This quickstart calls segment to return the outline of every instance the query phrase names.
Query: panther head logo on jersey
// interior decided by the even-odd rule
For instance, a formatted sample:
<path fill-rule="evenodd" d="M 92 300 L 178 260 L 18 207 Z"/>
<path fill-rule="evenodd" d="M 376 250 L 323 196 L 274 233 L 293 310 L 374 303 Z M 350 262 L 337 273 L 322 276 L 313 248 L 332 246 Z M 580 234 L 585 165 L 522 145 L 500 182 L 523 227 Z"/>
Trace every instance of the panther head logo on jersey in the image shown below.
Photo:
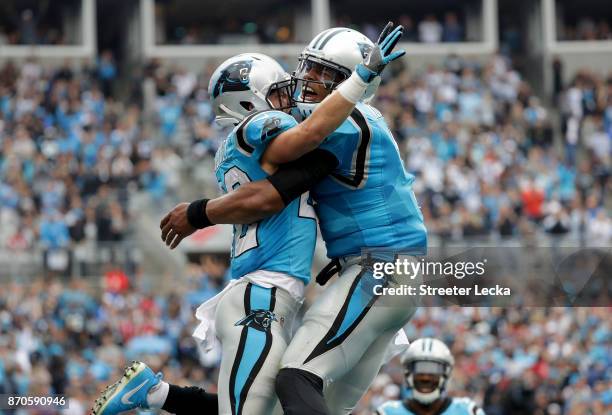
<path fill-rule="evenodd" d="M 249 76 L 252 66 L 252 60 L 245 60 L 243 61 L 235 62 L 222 71 L 217 81 L 213 90 L 213 98 L 218 96 L 222 91 L 245 91 L 249 90 Z"/>
<path fill-rule="evenodd" d="M 261 136 L 262 140 L 264 140 L 269 137 L 274 136 L 280 131 L 281 120 L 277 117 L 273 117 L 265 120 L 262 130 Z"/>
<path fill-rule="evenodd" d="M 269 331 L 271 327 L 273 321 L 278 321 L 278 320 L 273 312 L 268 310 L 253 310 L 250 314 L 236 322 L 234 326 L 242 325 L 247 327 L 251 327 L 261 331 Z"/>

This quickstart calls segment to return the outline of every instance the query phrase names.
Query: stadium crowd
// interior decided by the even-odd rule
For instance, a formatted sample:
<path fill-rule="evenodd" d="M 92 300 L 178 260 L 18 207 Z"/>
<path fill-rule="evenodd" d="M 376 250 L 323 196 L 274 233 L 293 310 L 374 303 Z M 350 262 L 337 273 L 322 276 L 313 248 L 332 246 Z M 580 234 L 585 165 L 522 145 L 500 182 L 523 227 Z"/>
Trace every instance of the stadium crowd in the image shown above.
<path fill-rule="evenodd" d="M 105 51 L 95 64 L 84 62 L 80 70 L 74 70 L 70 61 L 52 69 L 44 68 L 33 58 L 18 67 L 9 61 L 0 70 L 0 248 L 24 252 L 36 246 L 55 253 L 89 243 L 110 243 L 124 240 L 130 222 L 129 201 L 135 190 L 145 190 L 155 201 L 167 197 L 168 189 L 175 184 L 174 172 L 167 173 L 171 167 L 172 150 L 154 143 L 150 131 L 142 128 L 142 110 L 136 105 L 127 105 L 115 99 L 113 90 L 117 75 L 117 69 L 111 55 Z"/>
<path fill-rule="evenodd" d="M 0 46 L 5 45 L 62 45 L 75 43 L 75 39 L 64 32 L 63 20 L 78 6 L 74 0 L 64 1 L 62 7 L 50 7 L 52 3 L 48 0 L 38 2 L 9 0 L 0 3 Z"/>
<path fill-rule="evenodd" d="M 268 23 L 256 23 L 247 19 L 240 20 L 233 18 L 225 21 L 207 25 L 197 24 L 189 25 L 169 26 L 164 36 L 158 38 L 158 43 L 189 45 L 212 44 L 231 44 L 254 43 L 288 43 L 296 41 L 292 25 L 277 23 L 285 20 L 276 18 L 269 19 Z"/>
<path fill-rule="evenodd" d="M 284 43 L 308 41 L 300 38 L 294 27 L 292 11 L 283 9 L 268 12 L 265 23 L 255 23 L 251 17 L 238 18 L 237 16 L 215 19 L 208 24 L 197 23 L 193 24 L 172 24 L 166 22 L 165 31 L 158 33 L 157 43 L 167 44 L 197 44 L 260 43 Z M 435 14 L 427 14 L 416 22 L 411 16 L 404 14 L 399 17 L 399 23 L 405 27 L 403 39 L 412 42 L 430 43 L 453 42 L 462 42 L 467 40 L 464 24 L 456 12 L 445 12 L 441 19 Z M 384 26 L 386 21 L 370 21 L 363 23 L 362 19 L 354 19 L 348 15 L 339 13 L 334 26 L 354 28 L 374 39 L 378 36 L 380 27 Z"/>
<path fill-rule="evenodd" d="M 309 39 L 300 38 L 295 26 L 296 16 L 309 7 L 309 2 L 301 0 L 289 3 L 278 1 L 269 1 L 259 9 L 257 18 L 251 14 L 249 8 L 243 8 L 238 1 L 234 6 L 231 13 L 214 11 L 209 7 L 202 9 L 194 7 L 189 10 L 187 18 L 184 12 L 185 5 L 180 6 L 171 2 L 156 2 L 156 12 L 159 24 L 163 29 L 156 32 L 156 41 L 160 44 L 181 44 L 185 45 L 194 44 L 239 44 L 304 42 Z"/>
<path fill-rule="evenodd" d="M 559 29 L 557 35 L 559 40 L 568 41 L 582 41 L 605 40 L 612 40 L 611 20 L 604 17 L 585 16 L 578 19 L 573 18 L 577 22 L 573 24 L 570 23 L 562 24 Z"/>
<path fill-rule="evenodd" d="M 462 42 L 467 40 L 465 30 L 465 26 L 456 12 L 449 11 L 444 13 L 441 20 L 435 13 L 426 14 L 420 19 L 415 21 L 410 15 L 404 14 L 399 17 L 398 21 L 404 28 L 403 41 L 427 43 L 458 42 Z M 372 39 L 377 39 L 379 27 L 383 27 L 386 21 L 381 21 L 375 22 L 371 21 L 362 24 L 358 23 L 350 16 L 342 13 L 336 20 L 336 26 L 353 28 L 365 34 Z"/>
<path fill-rule="evenodd" d="M 498 238 L 529 235 L 538 231 L 558 235 L 569 235 L 575 240 L 604 245 L 610 242 L 612 235 L 608 201 L 605 196 L 610 187 L 610 156 L 612 137 L 612 89 L 599 77 L 597 83 L 587 83 L 579 73 L 573 86 L 560 94 L 562 100 L 581 114 L 576 120 L 577 131 L 573 143 L 561 151 L 554 132 L 555 118 L 534 93 L 529 85 L 502 55 L 497 55 L 482 66 L 449 55 L 443 67 L 430 67 L 419 75 L 405 70 L 380 88 L 375 106 L 381 110 L 394 130 L 400 149 L 406 156 L 406 167 L 417 176 L 414 187 L 431 233 L 456 240 L 493 235 Z"/>

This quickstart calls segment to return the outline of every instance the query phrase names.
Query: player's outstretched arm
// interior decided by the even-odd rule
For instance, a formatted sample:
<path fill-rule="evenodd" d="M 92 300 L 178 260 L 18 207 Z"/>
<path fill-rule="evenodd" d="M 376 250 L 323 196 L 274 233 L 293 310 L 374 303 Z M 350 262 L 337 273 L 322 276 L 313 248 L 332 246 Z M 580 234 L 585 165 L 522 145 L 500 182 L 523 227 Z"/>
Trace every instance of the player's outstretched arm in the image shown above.
<path fill-rule="evenodd" d="M 164 217 L 160 223 L 161 235 L 162 240 L 173 250 L 184 238 L 192 234 L 195 230 L 218 224 L 248 224 L 256 222 L 279 212 L 288 204 L 321 180 L 335 169 L 338 163 L 334 155 L 324 149 L 317 149 L 292 162 L 281 165 L 277 172 L 265 179 L 244 184 L 234 191 L 214 199 L 202 199 L 189 203 L 182 203 L 178 205 Z"/>
<path fill-rule="evenodd" d="M 205 213 L 212 223 L 249 224 L 263 219 L 279 212 L 286 206 L 329 174 L 336 168 L 338 161 L 332 153 L 322 149 L 315 149 L 295 161 L 281 165 L 277 171 L 266 179 L 241 185 L 237 190 L 212 200 L 208 201 Z"/>
<path fill-rule="evenodd" d="M 213 224 L 247 224 L 256 222 L 281 211 L 285 206 L 283 199 L 271 183 L 267 179 L 254 182 L 250 182 L 240 186 L 237 190 L 226 194 L 220 197 L 208 201 L 205 211 L 206 215 Z"/>
<path fill-rule="evenodd" d="M 262 157 L 262 163 L 276 165 L 295 160 L 310 151 L 318 147 L 322 141 L 340 126 L 352 112 L 356 104 L 364 94 L 370 82 L 380 75 L 388 63 L 404 55 L 404 50 L 392 52 L 403 33 L 402 25 L 393 28 L 393 23 L 389 22 L 381 33 L 377 42 L 371 52 L 365 57 L 363 62 L 357 65 L 352 75 L 318 105 L 313 114 L 297 126 L 284 132 L 271 141 Z"/>
<path fill-rule="evenodd" d="M 172 249 L 176 248 L 184 238 L 189 236 L 197 230 L 216 224 L 247 224 L 259 221 L 280 211 L 285 207 L 283 199 L 271 183 L 267 179 L 241 185 L 239 189 L 214 199 L 202 199 L 189 203 L 181 203 L 174 207 L 160 222 L 161 236 L 163 242 Z"/>

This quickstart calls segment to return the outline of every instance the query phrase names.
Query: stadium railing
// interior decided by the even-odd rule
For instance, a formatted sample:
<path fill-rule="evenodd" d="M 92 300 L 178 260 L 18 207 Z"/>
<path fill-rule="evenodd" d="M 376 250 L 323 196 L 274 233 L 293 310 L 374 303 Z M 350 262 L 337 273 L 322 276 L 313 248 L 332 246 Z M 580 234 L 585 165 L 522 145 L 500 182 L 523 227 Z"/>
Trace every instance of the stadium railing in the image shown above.
<path fill-rule="evenodd" d="M 26 250 L 0 249 L 0 280 L 25 280 L 44 275 L 53 274 L 68 277 L 95 277 L 102 276 L 108 269 L 115 268 L 127 271 L 132 270 L 142 262 L 142 252 L 138 244 L 133 241 L 122 241 L 118 242 L 86 242 L 67 248 L 49 249 L 39 246 Z"/>

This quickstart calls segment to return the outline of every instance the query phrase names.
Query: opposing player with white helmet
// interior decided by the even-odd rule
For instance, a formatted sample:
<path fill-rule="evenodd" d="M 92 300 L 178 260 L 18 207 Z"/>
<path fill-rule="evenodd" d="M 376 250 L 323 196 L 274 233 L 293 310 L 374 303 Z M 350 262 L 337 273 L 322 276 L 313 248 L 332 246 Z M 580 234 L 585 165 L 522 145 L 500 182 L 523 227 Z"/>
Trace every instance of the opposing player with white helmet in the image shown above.
<path fill-rule="evenodd" d="M 431 414 L 446 415 L 484 415 L 484 411 L 477 406 L 475 402 L 468 398 L 449 397 L 446 393 L 449 380 L 451 376 L 454 364 L 454 359 L 448 347 L 440 340 L 433 338 L 421 338 L 411 343 L 408 349 L 402 357 L 401 361 L 404 368 L 406 384 L 409 391 L 407 398 L 403 401 L 392 401 L 384 404 L 376 410 L 378 415 L 427 415 Z"/>

